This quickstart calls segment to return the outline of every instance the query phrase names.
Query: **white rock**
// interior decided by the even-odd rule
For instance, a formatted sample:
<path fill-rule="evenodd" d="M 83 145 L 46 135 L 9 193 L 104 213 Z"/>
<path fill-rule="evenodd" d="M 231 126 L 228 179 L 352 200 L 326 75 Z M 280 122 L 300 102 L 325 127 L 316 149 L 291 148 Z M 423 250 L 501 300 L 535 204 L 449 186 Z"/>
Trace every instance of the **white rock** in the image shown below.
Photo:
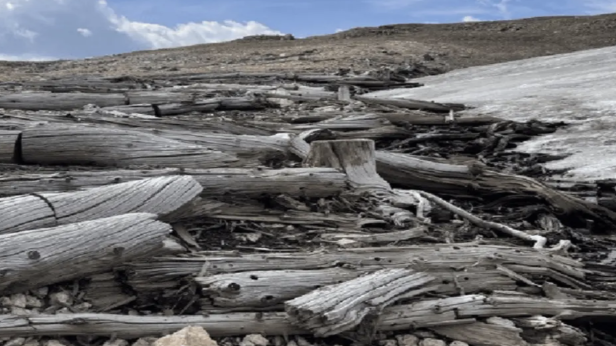
<path fill-rule="evenodd" d="M 398 335 L 397 334 L 396 339 L 398 343 L 398 346 L 418 346 L 420 340 L 417 336 L 409 334 L 405 334 L 407 335 Z"/>
<path fill-rule="evenodd" d="M 49 340 L 44 342 L 43 341 L 43 346 L 69 346 L 57 340 Z"/>
<path fill-rule="evenodd" d="M 202 327 L 194 326 L 189 326 L 173 334 L 163 337 L 159 339 L 154 342 L 153 346 L 217 346 L 216 341 L 212 340 L 209 335 Z"/>
<path fill-rule="evenodd" d="M 263 336 L 259 334 L 249 334 L 251 335 L 246 335 L 242 341 L 243 342 L 249 343 L 256 346 L 266 346 L 269 344 L 269 340 Z"/>
<path fill-rule="evenodd" d="M 448 345 L 451 346 L 470 346 L 466 343 L 461 341 L 457 341 L 457 340 L 452 342 Z"/>
<path fill-rule="evenodd" d="M 398 346 L 397 341 L 392 339 L 386 339 L 384 340 L 380 340 L 379 343 L 380 346 Z"/>
<path fill-rule="evenodd" d="M 27 303 L 26 295 L 21 293 L 16 294 L 12 295 L 11 294 L 10 300 L 11 298 L 11 305 L 14 307 L 22 308 L 26 308 L 26 301 Z"/>
<path fill-rule="evenodd" d="M 43 302 L 38 298 L 30 295 L 26 295 L 26 307 L 31 308 L 40 308 L 43 306 Z"/>
<path fill-rule="evenodd" d="M 447 346 L 447 343 L 444 341 L 437 339 L 429 338 L 425 338 L 427 339 L 423 339 L 419 344 L 419 346 Z"/>
<path fill-rule="evenodd" d="M 301 336 L 296 336 L 295 338 L 298 346 L 314 346 L 309 342 L 303 337 Z"/>
<path fill-rule="evenodd" d="M 72 305 L 73 301 L 71 295 L 66 292 L 60 291 L 62 292 L 59 292 L 53 293 L 49 295 L 50 299 L 50 303 L 54 306 L 59 306 L 64 307 Z"/>
<path fill-rule="evenodd" d="M 25 338 L 16 338 L 12 339 L 3 344 L 5 346 L 22 346 L 25 344 L 26 340 Z"/>
<path fill-rule="evenodd" d="M 151 346 L 156 342 L 157 338 L 153 337 L 143 337 L 145 338 L 141 338 L 134 342 L 131 346 Z"/>
<path fill-rule="evenodd" d="M 128 346 L 129 344 L 129 342 L 125 340 L 121 339 L 116 339 L 112 341 L 107 341 L 102 345 L 105 346 Z"/>
<path fill-rule="evenodd" d="M 30 341 L 26 341 L 22 346 L 41 346 L 41 343 L 37 340 L 28 340 Z"/>

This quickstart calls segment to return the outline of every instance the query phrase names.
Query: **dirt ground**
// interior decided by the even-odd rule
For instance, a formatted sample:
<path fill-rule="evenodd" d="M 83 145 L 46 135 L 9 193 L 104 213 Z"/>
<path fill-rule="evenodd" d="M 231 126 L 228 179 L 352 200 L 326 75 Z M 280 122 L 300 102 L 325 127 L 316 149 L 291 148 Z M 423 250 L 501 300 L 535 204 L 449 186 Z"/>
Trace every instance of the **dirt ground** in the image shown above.
<path fill-rule="evenodd" d="M 543 17 L 509 21 L 479 22 L 448 24 L 405 24 L 366 28 L 357 28 L 331 35 L 292 40 L 264 40 L 244 39 L 228 42 L 152 51 L 143 51 L 84 60 L 48 62 L 0 62 L 0 81 L 47 78 L 53 76 L 80 74 L 99 74 L 107 76 L 173 74 L 177 73 L 251 71 L 333 72 L 339 68 L 351 68 L 362 71 L 382 66 L 400 67 L 413 70 L 413 75 L 421 76 L 460 68 L 615 45 L 616 14 L 594 16 L 583 16 Z"/>

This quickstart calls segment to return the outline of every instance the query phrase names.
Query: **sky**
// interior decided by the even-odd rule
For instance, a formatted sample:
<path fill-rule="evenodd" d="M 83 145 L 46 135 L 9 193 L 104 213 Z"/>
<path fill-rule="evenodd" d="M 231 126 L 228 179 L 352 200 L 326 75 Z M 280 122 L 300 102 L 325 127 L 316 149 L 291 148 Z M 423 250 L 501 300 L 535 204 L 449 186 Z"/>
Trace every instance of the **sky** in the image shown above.
<path fill-rule="evenodd" d="M 225 41 L 258 34 L 292 34 L 298 38 L 332 33 L 357 27 L 404 23 L 445 23 L 484 20 L 500 20 L 539 16 L 570 15 L 587 15 L 616 12 L 616 0 L 0 0 L 0 60 L 34 60 L 77 59 L 135 51 Z"/>

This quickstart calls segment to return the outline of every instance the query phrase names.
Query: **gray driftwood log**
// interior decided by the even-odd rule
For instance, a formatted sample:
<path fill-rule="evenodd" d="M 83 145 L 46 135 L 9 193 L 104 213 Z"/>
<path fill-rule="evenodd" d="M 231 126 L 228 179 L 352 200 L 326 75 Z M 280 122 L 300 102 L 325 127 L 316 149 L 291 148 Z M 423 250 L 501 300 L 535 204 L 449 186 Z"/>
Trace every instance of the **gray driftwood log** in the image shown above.
<path fill-rule="evenodd" d="M 21 154 L 23 162 L 27 164 L 66 165 L 87 165 L 110 166 L 148 165 L 153 166 L 195 168 L 213 168 L 235 166 L 242 164 L 249 165 L 246 161 L 242 162 L 234 155 L 212 150 L 202 146 L 185 143 L 137 131 L 119 130 L 85 126 L 62 127 L 58 126 L 48 126 L 37 128 L 29 128 L 23 131 L 21 142 Z"/>
<path fill-rule="evenodd" d="M 0 108 L 10 109 L 33 110 L 50 110 L 65 111 L 79 109 L 89 104 L 93 104 L 101 107 L 123 105 L 128 103 L 124 94 L 115 94 L 75 93 L 61 93 L 39 92 L 29 92 L 25 93 L 0 93 Z"/>
<path fill-rule="evenodd" d="M 436 279 L 430 275 L 423 273 L 419 273 L 406 269 L 398 268 L 396 269 L 383 269 L 342 283 L 319 288 L 309 293 L 285 302 L 285 309 L 291 322 L 305 330 L 309 330 L 319 337 L 335 335 L 351 330 L 363 322 L 368 315 L 378 316 L 387 307 L 401 300 L 408 299 L 434 290 L 435 287 L 429 285 Z"/>
<path fill-rule="evenodd" d="M 30 316 L 0 315 L 0 337 L 35 336 L 62 336 L 79 335 L 106 336 L 113 334 L 121 338 L 134 338 L 171 333 L 187 326 L 201 326 L 213 337 L 238 336 L 255 333 L 269 335 L 311 334 L 291 324 L 286 314 L 281 312 L 243 312 L 226 314 L 213 314 L 202 316 L 140 316 L 86 313 L 66 313 L 54 315 L 36 315 Z M 413 303 L 385 308 L 375 326 L 376 331 L 398 331 L 421 328 L 436 328 L 441 326 L 468 325 L 476 322 L 480 319 L 495 316 L 520 318 L 538 315 L 557 318 L 567 321 L 590 317 L 616 318 L 616 301 L 581 300 L 552 300 L 543 298 L 523 296 L 517 293 L 509 296 L 505 294 L 485 295 L 464 295 L 440 299 L 428 299 Z"/>
<path fill-rule="evenodd" d="M 21 131 L 4 130 L 0 129 L 0 163 L 11 163 L 16 162 L 19 158 L 15 158 L 15 153 L 18 152 L 16 147 Z"/>
<path fill-rule="evenodd" d="M 37 229 L 18 233 L 0 235 L 0 261 L 2 268 L 2 280 L 0 280 L 0 295 L 26 291 L 38 287 L 109 271 L 115 267 L 129 261 L 151 256 L 161 249 L 165 238 L 171 231 L 171 226 L 156 220 L 156 215 L 145 213 L 134 213 L 61 226 L 52 228 Z"/>
<path fill-rule="evenodd" d="M 12 233 L 31 229 L 35 227 L 49 227 L 83 221 L 91 220 L 134 212 L 144 212 L 153 213 L 163 216 L 178 210 L 192 200 L 202 192 L 202 186 L 190 176 L 169 176 L 167 177 L 158 177 L 70 192 L 47 192 L 35 193 L 31 195 L 10 197 L 0 199 L 0 219 L 0 234 Z"/>
<path fill-rule="evenodd" d="M 0 174 L 0 196 L 7 196 L 52 191 L 65 192 L 80 189 L 110 185 L 149 178 L 168 176 L 180 176 L 184 175 L 192 177 L 203 187 L 202 196 L 209 197 L 224 195 L 234 195 L 253 196 L 285 194 L 291 196 L 324 197 L 335 196 L 347 189 L 347 179 L 344 173 L 332 168 L 286 168 L 277 170 L 263 169 L 228 168 L 202 169 L 181 169 L 177 168 L 138 170 L 72 171 L 53 173 L 26 174 L 14 173 Z"/>

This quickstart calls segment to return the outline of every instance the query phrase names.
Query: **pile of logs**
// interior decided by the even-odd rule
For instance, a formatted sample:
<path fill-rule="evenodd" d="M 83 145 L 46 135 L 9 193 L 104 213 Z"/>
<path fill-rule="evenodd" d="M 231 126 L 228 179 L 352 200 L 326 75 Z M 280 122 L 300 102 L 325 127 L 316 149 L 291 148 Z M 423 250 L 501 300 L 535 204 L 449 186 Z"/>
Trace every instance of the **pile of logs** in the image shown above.
<path fill-rule="evenodd" d="M 553 132 L 559 125 L 534 122 L 521 124 L 490 117 L 466 117 L 459 114 L 466 106 L 417 100 L 368 99 L 350 90 L 407 86 L 411 83 L 365 76 L 237 75 L 195 75 L 148 81 L 133 79 L 80 79 L 26 83 L 0 94 L 0 210 L 0 298 L 0 340 L 39 336 L 139 338 L 164 335 L 191 325 L 201 326 L 216 338 L 256 333 L 267 336 L 312 335 L 319 338 L 339 336 L 363 343 L 394 333 L 429 332 L 442 339 L 476 345 L 582 345 L 589 341 L 616 344 L 597 322 L 616 319 L 616 297 L 611 235 L 616 229 L 616 212 L 605 203 L 599 204 L 517 172 L 513 164 L 501 169 L 510 147 L 530 136 Z M 70 293 L 69 302 L 38 306 L 15 303 L 24 296 L 34 299 L 43 290 Z M 253 83 L 220 84 L 220 80 L 244 78 Z M 270 83 L 253 84 L 255 78 L 266 78 Z"/>

